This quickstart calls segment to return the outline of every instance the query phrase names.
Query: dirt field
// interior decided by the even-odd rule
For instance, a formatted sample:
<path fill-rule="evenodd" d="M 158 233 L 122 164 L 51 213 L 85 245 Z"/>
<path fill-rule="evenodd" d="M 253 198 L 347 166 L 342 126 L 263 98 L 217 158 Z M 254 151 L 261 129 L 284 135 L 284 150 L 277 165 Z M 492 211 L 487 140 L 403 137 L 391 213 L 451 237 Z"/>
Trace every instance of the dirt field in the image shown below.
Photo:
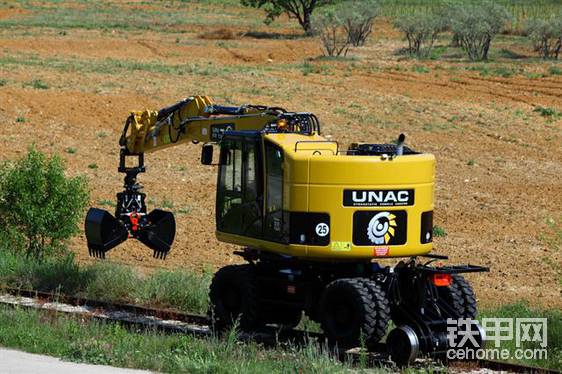
<path fill-rule="evenodd" d="M 118 159 L 118 136 L 129 110 L 148 108 L 157 109 L 194 94 L 205 94 L 224 104 L 273 104 L 290 109 L 315 112 L 322 121 L 323 130 L 345 145 L 353 141 L 386 142 L 405 132 L 410 146 L 437 155 L 436 224 L 445 230 L 446 236 L 435 239 L 435 252 L 449 255 L 452 261 L 491 266 L 491 274 L 471 275 L 481 304 L 492 305 L 523 299 L 546 306 L 562 306 L 561 274 L 562 188 L 562 115 L 539 113 L 538 106 L 562 112 L 562 64 L 545 63 L 532 58 L 532 50 L 517 37 L 501 36 L 493 44 L 493 61 L 487 64 L 466 62 L 459 51 L 446 52 L 434 61 L 412 61 L 397 53 L 405 44 L 387 21 L 378 20 L 374 34 L 365 47 L 352 50 L 347 59 L 323 60 L 317 39 L 300 37 L 300 30 L 284 19 L 267 28 L 260 12 L 239 7 L 190 3 L 108 3 L 93 10 L 87 2 L 62 4 L 32 2 L 19 3 L 0 1 L 0 160 L 22 156 L 31 142 L 45 152 L 62 154 L 71 174 L 86 174 L 90 181 L 93 205 L 109 209 L 123 182 L 116 170 Z M 216 170 L 199 164 L 199 146 L 184 146 L 147 156 L 147 173 L 141 176 L 151 209 L 159 206 L 176 212 L 178 225 L 177 240 L 166 262 L 153 260 L 151 251 L 132 241 L 115 249 L 108 257 L 149 270 L 158 267 L 214 268 L 240 260 L 231 253 L 234 247 L 217 242 L 214 236 L 214 193 Z M 82 261 L 89 261 L 83 235 L 70 243 Z M 439 41 L 444 51 L 450 39 Z"/>

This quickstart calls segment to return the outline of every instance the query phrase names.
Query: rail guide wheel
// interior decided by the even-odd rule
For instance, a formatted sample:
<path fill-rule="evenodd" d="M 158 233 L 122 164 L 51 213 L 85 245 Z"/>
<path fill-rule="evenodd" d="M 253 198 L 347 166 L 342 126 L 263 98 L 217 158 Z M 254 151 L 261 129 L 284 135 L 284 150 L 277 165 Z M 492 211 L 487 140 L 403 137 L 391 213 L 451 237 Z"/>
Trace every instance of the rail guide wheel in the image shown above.
<path fill-rule="evenodd" d="M 387 347 L 391 360 L 395 362 L 399 366 L 406 366 L 414 362 L 414 360 L 418 357 L 420 348 L 418 336 L 412 328 L 407 325 L 403 325 L 392 330 L 389 334 L 386 340 Z"/>

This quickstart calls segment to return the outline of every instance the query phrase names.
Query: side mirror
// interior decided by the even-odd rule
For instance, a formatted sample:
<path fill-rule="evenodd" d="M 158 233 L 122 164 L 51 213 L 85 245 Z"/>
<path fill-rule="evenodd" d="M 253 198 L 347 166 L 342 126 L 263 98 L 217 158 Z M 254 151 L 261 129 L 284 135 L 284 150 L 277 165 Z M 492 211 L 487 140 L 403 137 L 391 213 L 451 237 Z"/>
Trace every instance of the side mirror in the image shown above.
<path fill-rule="evenodd" d="M 213 145 L 211 144 L 206 144 L 202 146 L 201 155 L 201 163 L 204 165 L 211 165 L 213 160 Z"/>

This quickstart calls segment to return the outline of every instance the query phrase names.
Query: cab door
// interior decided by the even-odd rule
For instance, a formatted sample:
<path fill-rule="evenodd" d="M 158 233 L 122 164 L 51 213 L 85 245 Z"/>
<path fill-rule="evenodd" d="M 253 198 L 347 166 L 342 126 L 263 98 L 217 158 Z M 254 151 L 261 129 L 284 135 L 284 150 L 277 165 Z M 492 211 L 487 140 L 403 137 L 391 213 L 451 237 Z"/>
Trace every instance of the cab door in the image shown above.
<path fill-rule="evenodd" d="M 216 226 L 218 231 L 249 237 L 261 238 L 263 229 L 263 183 L 261 137 L 259 133 L 249 132 L 243 134 L 234 132 L 225 136 L 221 141 L 220 164 L 217 187 L 216 210 Z"/>

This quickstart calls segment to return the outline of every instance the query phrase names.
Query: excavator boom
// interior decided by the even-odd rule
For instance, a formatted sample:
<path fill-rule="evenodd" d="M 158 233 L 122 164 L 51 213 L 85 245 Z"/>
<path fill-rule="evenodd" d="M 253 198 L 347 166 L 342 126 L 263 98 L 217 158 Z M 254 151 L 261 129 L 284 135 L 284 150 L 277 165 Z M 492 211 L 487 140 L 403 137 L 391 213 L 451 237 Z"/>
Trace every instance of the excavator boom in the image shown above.
<path fill-rule="evenodd" d="M 85 229 L 90 255 L 103 258 L 105 253 L 129 238 L 136 238 L 153 250 L 155 258 L 165 258 L 171 247 L 175 234 L 175 222 L 173 213 L 157 209 L 147 214 L 145 202 L 145 194 L 141 192 L 142 187 L 137 181 L 138 174 L 145 171 L 144 154 L 189 142 L 204 144 L 202 151 L 202 162 L 210 165 L 212 158 L 212 144 L 220 141 L 227 131 L 243 131 L 282 127 L 294 131 L 319 133 L 319 122 L 313 114 L 288 112 L 281 108 L 256 105 L 244 105 L 237 107 L 216 105 L 208 96 L 193 96 L 180 101 L 173 105 L 156 111 L 152 110 L 135 111 L 130 114 L 125 123 L 119 142 L 121 148 L 118 171 L 125 174 L 123 191 L 117 194 L 117 201 L 115 215 L 97 208 L 91 208 L 86 215 Z M 137 166 L 127 166 L 128 158 L 137 158 Z"/>

